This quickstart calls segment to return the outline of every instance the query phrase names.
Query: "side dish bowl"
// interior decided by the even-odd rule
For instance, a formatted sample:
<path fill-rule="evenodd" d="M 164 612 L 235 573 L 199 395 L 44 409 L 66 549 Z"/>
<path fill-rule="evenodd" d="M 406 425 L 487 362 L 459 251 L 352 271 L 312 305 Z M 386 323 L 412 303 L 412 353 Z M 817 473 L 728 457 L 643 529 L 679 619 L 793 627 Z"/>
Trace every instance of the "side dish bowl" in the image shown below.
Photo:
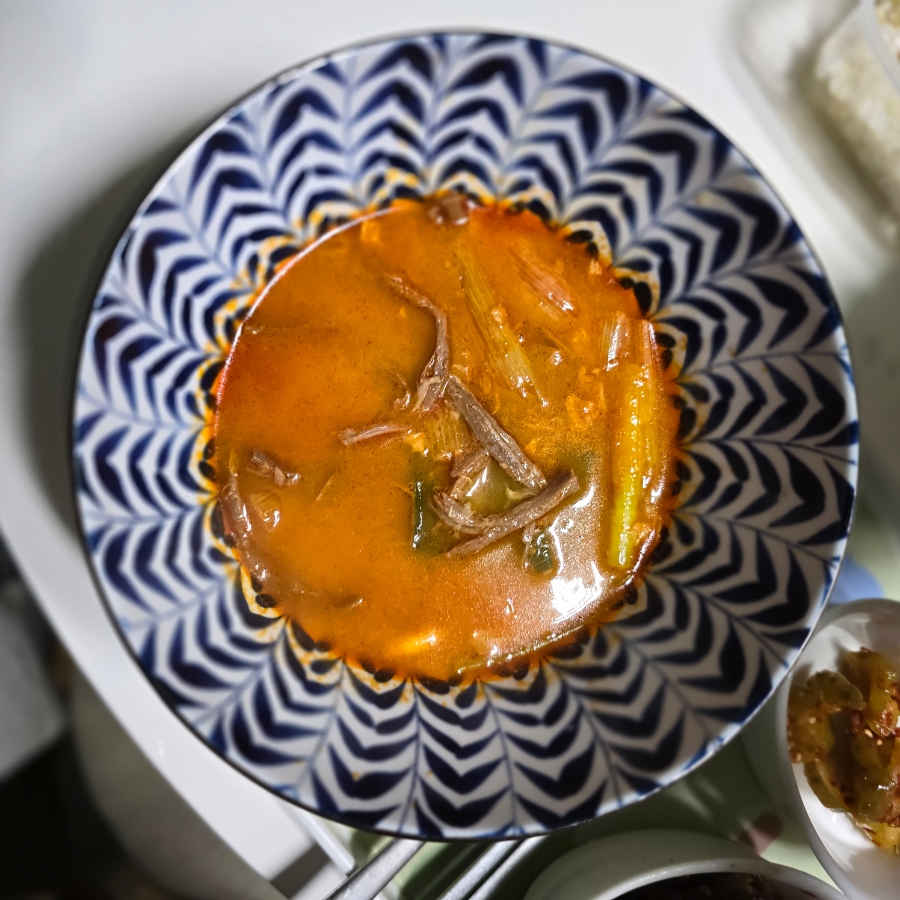
<path fill-rule="evenodd" d="M 699 833 L 673 830 L 647 830 L 630 832 L 590 842 L 560 857 L 537 878 L 526 895 L 525 900 L 614 900 L 642 887 L 684 876 L 717 873 L 745 873 L 761 876 L 782 892 L 783 900 L 839 900 L 843 896 L 832 887 L 804 872 L 765 861 L 744 846 L 721 838 Z"/>
<path fill-rule="evenodd" d="M 616 809 L 676 780 L 732 738 L 780 683 L 819 617 L 843 553 L 855 496 L 858 428 L 850 365 L 837 307 L 821 269 L 788 212 L 747 159 L 702 116 L 639 76 L 584 51 L 511 34 L 408 35 L 339 51 L 279 75 L 230 108 L 183 151 L 142 203 L 112 255 L 86 324 L 73 412 L 73 456 L 79 518 L 101 595 L 137 663 L 186 725 L 239 770 L 288 800 L 351 825 L 428 839 L 512 837 L 551 831 Z M 280 266 L 330 229 L 400 197 L 419 197 L 451 187 L 479 202 L 503 201 L 530 209 L 612 267 L 624 286 L 632 287 L 678 377 L 680 507 L 627 616 L 510 678 L 466 684 L 402 680 L 350 666 L 244 592 L 235 559 L 223 542 L 210 444 L 215 385 L 241 319 Z"/>
<path fill-rule="evenodd" d="M 815 854 L 828 874 L 847 896 L 867 900 L 886 900 L 896 897 L 900 873 L 900 857 L 877 847 L 863 835 L 846 814 L 827 809 L 809 787 L 802 765 L 791 762 L 787 739 L 787 712 L 791 681 L 806 678 L 819 670 L 836 670 L 844 653 L 866 648 L 896 659 L 900 646 L 900 602 L 889 600 L 866 600 L 827 609 L 816 632 L 798 659 L 791 678 L 787 680 L 742 737 L 754 770 L 773 801 L 800 823 Z"/>

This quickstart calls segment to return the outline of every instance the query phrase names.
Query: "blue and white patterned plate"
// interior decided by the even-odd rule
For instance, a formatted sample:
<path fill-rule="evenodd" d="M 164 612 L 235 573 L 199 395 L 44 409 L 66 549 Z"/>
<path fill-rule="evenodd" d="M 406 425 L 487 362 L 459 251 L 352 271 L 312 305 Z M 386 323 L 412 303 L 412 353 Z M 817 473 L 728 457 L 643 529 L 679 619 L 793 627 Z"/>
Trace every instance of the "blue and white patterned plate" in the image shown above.
<path fill-rule="evenodd" d="M 608 812 L 674 781 L 734 736 L 784 676 L 819 616 L 841 560 L 854 502 L 857 452 L 856 404 L 844 335 L 829 286 L 795 223 L 752 165 L 705 119 L 652 84 L 593 55 L 541 41 L 505 35 L 429 34 L 384 41 L 336 53 L 280 75 L 224 114 L 180 155 L 146 198 L 118 244 L 97 294 L 84 337 L 74 414 L 74 456 L 80 517 L 93 568 L 112 617 L 145 673 L 189 728 L 240 770 L 285 798 L 351 825 L 426 838 L 503 837 L 543 832 Z M 210 439 L 214 384 L 247 306 L 280 265 L 331 227 L 402 196 L 415 198 L 449 186 L 521 204 L 562 226 L 570 239 L 606 259 L 632 284 L 676 370 L 681 410 L 681 504 L 631 615 L 514 678 L 467 686 L 380 679 L 318 648 L 303 631 L 255 603 L 218 531 Z"/>

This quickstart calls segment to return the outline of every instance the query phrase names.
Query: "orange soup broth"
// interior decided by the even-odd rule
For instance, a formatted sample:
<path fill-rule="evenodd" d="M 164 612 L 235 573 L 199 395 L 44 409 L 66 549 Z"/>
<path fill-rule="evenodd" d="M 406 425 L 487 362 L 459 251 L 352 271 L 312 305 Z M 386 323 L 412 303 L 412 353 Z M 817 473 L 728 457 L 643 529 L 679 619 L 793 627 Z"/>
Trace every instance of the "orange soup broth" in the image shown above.
<path fill-rule="evenodd" d="M 642 317 L 633 293 L 620 286 L 607 267 L 529 213 L 513 214 L 499 207 L 474 208 L 466 225 L 435 224 L 420 203 L 404 202 L 331 235 L 294 261 L 269 287 L 242 326 L 220 382 L 216 426 L 216 460 L 222 482 L 232 477 L 249 508 L 252 552 L 268 574 L 261 588 L 315 640 L 373 671 L 455 680 L 509 671 L 613 617 L 627 591 L 638 581 L 668 516 L 677 420 L 667 379 L 654 349 L 650 421 L 628 398 L 636 367 L 632 361 L 608 368 L 609 323 L 622 313 L 633 323 Z M 451 464 L 429 451 L 429 414 L 414 411 L 416 384 L 435 347 L 435 322 L 430 313 L 398 295 L 383 276 L 399 275 L 432 300 L 447 316 L 452 370 L 547 476 L 569 467 L 579 476 L 579 491 L 548 518 L 558 566 L 553 574 L 541 576 L 524 567 L 522 534 L 512 535 L 469 557 L 413 548 L 413 474 L 426 468 L 439 485 L 448 483 Z M 455 252 L 463 245 L 481 266 L 506 323 L 513 328 L 534 372 L 536 390 L 513 391 L 494 365 L 463 288 Z M 615 496 L 631 466 L 621 444 L 639 423 L 654 458 L 636 506 L 641 532 L 636 558 L 623 567 L 616 561 Z M 517 273 L 511 250 L 525 248 L 567 286 L 575 310 L 560 314 L 541 305 Z M 246 467 L 251 452 L 262 450 L 300 478 L 282 488 Z M 385 422 L 400 423 L 408 431 L 343 446 L 339 433 Z M 407 389 L 414 403 L 400 410 Z M 255 509 L 269 510 L 268 526 Z"/>

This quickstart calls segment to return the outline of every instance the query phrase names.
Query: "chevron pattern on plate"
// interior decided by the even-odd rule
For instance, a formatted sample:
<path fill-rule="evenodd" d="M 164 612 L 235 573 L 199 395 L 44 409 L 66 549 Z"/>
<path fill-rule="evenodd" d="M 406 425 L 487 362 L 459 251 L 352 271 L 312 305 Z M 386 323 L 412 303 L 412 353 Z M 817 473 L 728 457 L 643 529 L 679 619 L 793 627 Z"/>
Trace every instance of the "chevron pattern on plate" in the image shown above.
<path fill-rule="evenodd" d="M 375 43 L 335 54 L 283 74 L 229 110 L 188 147 L 146 198 L 118 245 L 94 302 L 84 338 L 74 414 L 74 454 L 79 512 L 89 556 L 111 615 L 148 678 L 187 725 L 241 771 L 291 801 L 348 824 L 426 838 L 476 838 L 536 834 L 603 814 L 670 783 L 730 739 L 780 682 L 818 618 L 841 560 L 854 502 L 858 431 L 851 371 L 839 314 L 823 274 L 794 222 L 754 168 L 712 124 L 645 80 L 587 53 L 508 35 L 430 34 Z M 530 209 L 612 264 L 649 315 L 679 384 L 681 506 L 628 615 L 528 671 L 465 686 L 399 680 L 353 668 L 293 624 L 262 608 L 221 539 L 210 439 L 216 380 L 243 315 L 274 273 L 311 242 L 363 212 L 451 186 Z"/>

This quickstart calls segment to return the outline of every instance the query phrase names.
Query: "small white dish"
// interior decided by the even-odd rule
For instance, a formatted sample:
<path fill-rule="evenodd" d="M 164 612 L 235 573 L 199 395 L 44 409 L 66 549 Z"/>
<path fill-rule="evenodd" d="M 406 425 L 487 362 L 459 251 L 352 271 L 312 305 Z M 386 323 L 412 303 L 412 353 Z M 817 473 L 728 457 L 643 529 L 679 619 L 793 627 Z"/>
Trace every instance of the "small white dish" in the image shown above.
<path fill-rule="evenodd" d="M 784 900 L 843 900 L 840 893 L 820 880 L 804 872 L 770 863 L 758 857 L 747 847 L 721 838 L 694 832 L 662 829 L 627 832 L 590 842 L 560 857 L 539 876 L 528 890 L 524 900 L 613 900 L 643 886 L 682 876 L 704 873 L 744 872 L 763 876 L 781 889 Z"/>
<path fill-rule="evenodd" d="M 801 765 L 791 763 L 787 742 L 787 705 L 791 682 L 823 669 L 836 669 L 843 653 L 865 647 L 895 658 L 900 651 L 900 603 L 892 600 L 865 600 L 827 609 L 816 632 L 798 659 L 793 672 L 744 732 L 742 738 L 751 766 L 772 800 L 802 825 L 813 851 L 828 874 L 846 895 L 857 900 L 895 900 L 900 894 L 900 857 L 878 848 L 858 830 L 847 814 L 830 811 L 816 797 L 809 786 Z"/>

